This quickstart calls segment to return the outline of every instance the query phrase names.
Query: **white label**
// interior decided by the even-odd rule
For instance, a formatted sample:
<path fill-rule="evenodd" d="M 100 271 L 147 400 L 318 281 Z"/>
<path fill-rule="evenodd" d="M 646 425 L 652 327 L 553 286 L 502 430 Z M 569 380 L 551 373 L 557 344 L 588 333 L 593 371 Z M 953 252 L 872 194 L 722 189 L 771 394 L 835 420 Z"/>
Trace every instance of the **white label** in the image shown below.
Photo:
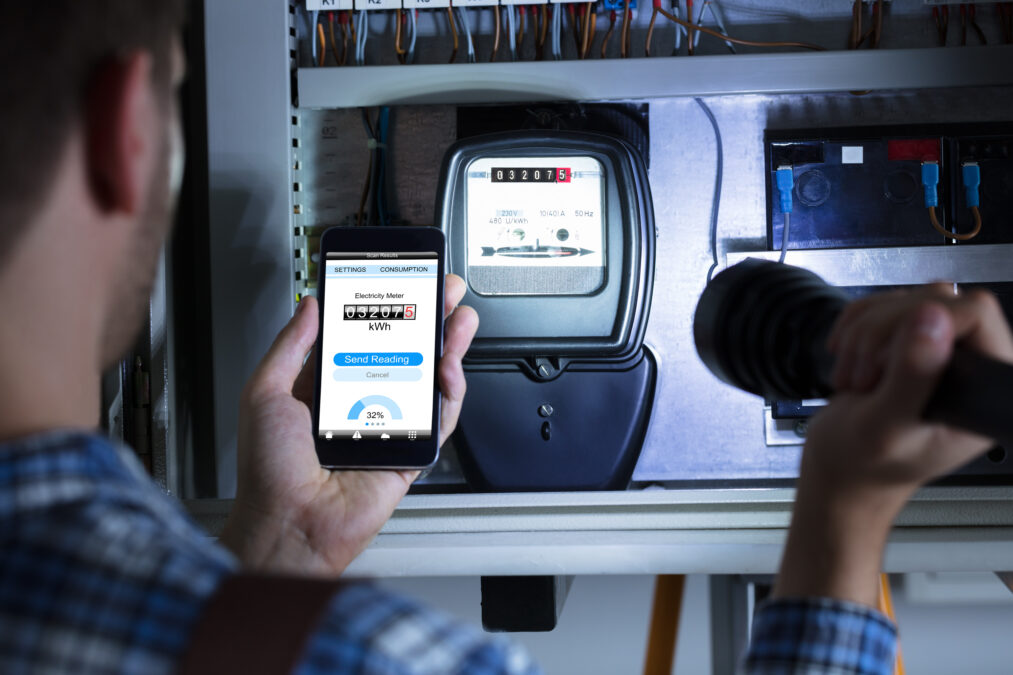
<path fill-rule="evenodd" d="M 307 0 L 307 9 L 311 11 L 340 11 L 353 9 L 353 0 Z"/>
<path fill-rule="evenodd" d="M 445 9 L 451 7 L 451 0 L 403 0 L 404 8 L 407 9 Z M 457 2 L 458 6 L 461 6 L 461 2 Z"/>
<path fill-rule="evenodd" d="M 394 10 L 402 8 L 401 0 L 354 0 L 354 9 L 359 11 L 366 10 Z"/>
<path fill-rule="evenodd" d="M 603 170 L 601 164 L 593 157 L 540 157 L 478 158 L 467 169 L 468 266 L 497 267 L 604 267 Z"/>
<path fill-rule="evenodd" d="M 1004 0 L 924 0 L 924 4 L 929 5 L 947 5 L 970 4 L 994 4 Z"/>
<path fill-rule="evenodd" d="M 454 6 L 463 8 L 474 7 L 488 7 L 492 6 L 494 7 L 500 5 L 499 0 L 455 0 Z M 412 0 L 405 0 L 406 6 Z"/>
<path fill-rule="evenodd" d="M 864 160 L 864 150 L 863 146 L 842 146 L 842 156 L 841 158 L 842 164 L 862 164 Z"/>
<path fill-rule="evenodd" d="M 536 0 L 532 1 L 524 0 L 501 0 L 500 5 L 536 5 L 549 4 L 549 0 Z"/>
<path fill-rule="evenodd" d="M 566 4 L 573 3 L 586 2 L 586 0 L 549 0 L 550 4 Z"/>

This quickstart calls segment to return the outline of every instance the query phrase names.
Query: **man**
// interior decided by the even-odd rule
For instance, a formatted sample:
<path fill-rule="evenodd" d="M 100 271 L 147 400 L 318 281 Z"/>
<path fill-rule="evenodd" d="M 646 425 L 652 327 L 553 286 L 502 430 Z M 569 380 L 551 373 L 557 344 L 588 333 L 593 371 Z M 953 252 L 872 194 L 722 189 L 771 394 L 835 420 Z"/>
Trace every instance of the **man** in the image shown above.
<path fill-rule="evenodd" d="M 176 35 L 182 20 L 182 0 L 51 0 L 45 3 L 6 2 L 0 8 L 0 246 L 0 502 L 0 671 L 165 673 L 179 666 L 216 591 L 240 569 L 336 577 L 378 531 L 415 476 L 407 472 L 326 472 L 317 465 L 305 399 L 313 374 L 299 373 L 317 332 L 316 301 L 305 300 L 247 384 L 241 404 L 238 498 L 218 547 L 145 477 L 131 453 L 97 434 L 100 373 L 131 345 L 146 302 L 158 254 L 168 228 L 181 153 L 173 92 L 184 71 Z M 882 544 L 889 518 L 915 486 L 983 448 L 983 441 L 917 424 L 915 415 L 956 336 L 1000 357 L 1013 358 L 1008 331 L 986 299 L 976 297 L 867 305 L 851 314 L 836 337 L 844 394 L 813 428 L 799 490 L 799 504 L 777 596 L 837 598 L 804 605 L 856 612 L 875 624 L 876 617 L 855 603 L 871 603 L 870 578 L 878 567 L 878 550 L 861 548 L 867 542 Z M 337 593 L 306 641 L 297 672 L 416 673 L 536 673 L 525 652 L 411 602 L 366 586 L 350 586 Z M 439 380 L 444 394 L 442 430 L 445 437 L 456 423 L 465 389 L 460 361 L 478 326 L 474 311 L 455 307 L 464 293 L 461 280 L 447 280 L 448 321 Z M 750 668 L 776 668 L 790 660 L 781 638 L 762 629 L 779 626 L 777 600 L 759 615 Z M 882 378 L 876 369 L 850 380 L 848 364 L 865 352 L 877 357 L 889 341 Z M 867 518 L 877 527 L 857 528 L 856 519 Z M 888 338 L 899 324 L 904 340 Z M 801 632 L 788 647 L 806 645 Z"/>
<path fill-rule="evenodd" d="M 411 472 L 324 472 L 316 461 L 308 408 L 292 394 L 312 386 L 312 373 L 296 381 L 318 330 L 315 300 L 306 299 L 249 381 L 241 403 L 239 494 L 221 542 L 232 552 L 210 541 L 143 473 L 131 452 L 98 435 L 100 376 L 135 340 L 169 224 L 179 176 L 181 148 L 174 91 L 185 73 L 178 35 L 183 18 L 183 0 L 52 0 L 46 3 L 4 2 L 0 9 L 0 308 L 0 585 L 0 672 L 171 672 L 181 663 L 203 611 L 219 586 L 242 566 L 249 569 L 336 577 L 379 529 L 415 477 Z M 335 596 L 304 645 L 298 672 L 526 673 L 536 670 L 523 651 L 409 601 L 366 586 L 348 586 Z M 465 388 L 461 360 L 478 326 L 475 312 L 455 307 L 465 292 L 459 277 L 446 282 L 447 328 L 440 372 L 443 441 L 455 425 Z"/>
<path fill-rule="evenodd" d="M 894 519 L 918 487 L 961 466 L 993 445 L 988 439 L 921 420 L 921 415 L 957 342 L 1007 363 L 1013 363 L 1013 336 L 995 297 L 981 290 L 955 296 L 951 285 L 941 284 L 923 289 L 870 297 L 849 305 L 832 331 L 828 345 L 837 358 L 833 378 L 838 394 L 812 424 L 803 455 L 792 524 L 772 600 L 760 608 L 754 620 L 753 640 L 745 665 L 746 672 L 756 675 L 778 673 L 893 674 L 897 627 L 877 611 L 878 577 L 885 545 Z"/>

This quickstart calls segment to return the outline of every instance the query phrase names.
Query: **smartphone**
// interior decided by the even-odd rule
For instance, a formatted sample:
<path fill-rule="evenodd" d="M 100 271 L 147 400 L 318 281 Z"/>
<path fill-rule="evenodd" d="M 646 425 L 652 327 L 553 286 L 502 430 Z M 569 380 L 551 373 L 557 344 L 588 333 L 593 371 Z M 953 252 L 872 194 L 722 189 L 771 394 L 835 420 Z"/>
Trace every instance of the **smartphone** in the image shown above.
<path fill-rule="evenodd" d="M 316 346 L 317 380 L 313 420 L 317 452 L 321 465 L 328 468 L 383 469 L 422 469 L 432 466 L 438 457 L 441 396 L 437 376 L 443 338 L 445 239 L 441 229 L 426 227 L 334 227 L 323 233 L 320 249 L 318 295 L 320 314 L 320 329 Z"/>

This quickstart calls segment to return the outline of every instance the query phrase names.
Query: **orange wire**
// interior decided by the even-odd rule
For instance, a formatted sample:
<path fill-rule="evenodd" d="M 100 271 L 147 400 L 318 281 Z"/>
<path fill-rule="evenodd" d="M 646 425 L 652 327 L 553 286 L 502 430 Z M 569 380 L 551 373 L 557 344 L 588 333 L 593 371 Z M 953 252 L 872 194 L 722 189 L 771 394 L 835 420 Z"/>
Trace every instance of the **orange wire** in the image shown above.
<path fill-rule="evenodd" d="M 328 16 L 329 22 L 329 32 L 332 52 L 335 60 L 335 65 L 341 65 L 341 61 L 339 55 L 336 36 L 334 27 L 335 21 L 333 12 L 330 12 Z"/>
<path fill-rule="evenodd" d="M 621 41 L 620 54 L 622 58 L 628 58 L 629 29 L 631 19 L 630 0 L 624 0 L 623 23 L 621 30 Z"/>
<path fill-rule="evenodd" d="M 604 36 L 601 48 L 601 58 L 607 58 L 607 47 L 611 36 L 614 31 L 617 19 L 615 10 L 611 10 L 609 27 Z"/>
<path fill-rule="evenodd" d="M 317 24 L 318 40 L 320 44 L 318 51 L 319 55 L 318 61 L 318 65 L 322 67 L 325 63 L 326 53 L 326 40 L 322 23 L 318 21 Z M 313 58 L 317 58 L 316 53 Z"/>
<path fill-rule="evenodd" d="M 936 214 L 935 207 L 929 207 L 929 212 L 930 220 L 935 230 L 945 237 L 962 241 L 966 241 L 974 238 L 980 233 L 982 225 L 981 215 L 977 206 L 969 208 L 971 209 L 975 224 L 972 230 L 967 233 L 959 233 L 951 232 L 943 228 L 939 222 Z"/>
<path fill-rule="evenodd" d="M 501 31 L 500 8 L 498 5 L 493 8 L 494 12 L 494 40 L 489 62 L 495 62 L 500 43 Z"/>
<path fill-rule="evenodd" d="M 396 12 L 396 25 L 394 45 L 396 53 L 401 61 L 403 62 L 403 58 L 407 51 L 401 47 L 402 35 L 402 10 L 398 9 Z"/>
<path fill-rule="evenodd" d="M 447 11 L 450 23 L 450 27 L 453 40 L 453 50 L 449 62 L 452 63 L 455 61 L 459 46 L 458 36 L 455 23 L 455 19 L 453 15 L 451 7 L 447 7 Z"/>
<path fill-rule="evenodd" d="M 722 40 L 746 46 L 763 47 L 795 47 L 819 51 L 826 51 L 824 47 L 810 43 L 786 41 L 765 42 L 748 40 L 733 37 L 708 28 L 704 26 L 698 26 L 674 16 L 663 8 L 659 8 L 658 11 L 661 15 L 678 24 L 704 33 L 718 38 Z"/>
<path fill-rule="evenodd" d="M 880 575 L 880 592 L 878 598 L 878 608 L 881 613 L 889 617 L 894 624 L 897 624 L 896 616 L 894 610 L 892 602 L 892 596 L 889 584 L 889 576 L 884 573 Z M 905 675 L 905 669 L 901 649 L 899 643 L 895 660 L 894 675 Z"/>
<path fill-rule="evenodd" d="M 655 8 L 652 14 L 646 36 L 645 49 L 645 57 L 650 57 L 650 50 L 655 24 L 658 14 L 658 8 Z"/>
<path fill-rule="evenodd" d="M 591 17 L 593 2 L 588 2 L 585 6 L 586 11 L 584 18 L 584 22 L 582 31 L 583 35 L 579 57 L 581 59 L 585 59 L 589 48 Z"/>

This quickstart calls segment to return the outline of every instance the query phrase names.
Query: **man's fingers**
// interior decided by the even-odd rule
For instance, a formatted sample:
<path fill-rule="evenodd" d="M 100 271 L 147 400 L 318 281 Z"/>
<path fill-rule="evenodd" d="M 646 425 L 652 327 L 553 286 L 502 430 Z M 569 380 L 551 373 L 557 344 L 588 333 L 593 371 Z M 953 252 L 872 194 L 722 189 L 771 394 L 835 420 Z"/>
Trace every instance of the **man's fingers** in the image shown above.
<path fill-rule="evenodd" d="M 248 383 L 247 387 L 249 394 L 272 392 L 292 392 L 296 381 L 302 370 L 306 356 L 315 343 L 318 329 L 318 306 L 315 298 L 307 295 L 299 305 L 293 317 L 278 335 L 268 352 L 262 360 Z"/>
<path fill-rule="evenodd" d="M 464 296 L 466 291 L 466 283 L 459 275 L 449 274 L 445 277 L 444 294 L 444 321 L 451 315 Z"/>
<path fill-rule="evenodd" d="M 892 339 L 886 370 L 876 392 L 874 401 L 875 417 L 887 424 L 907 423 L 918 420 L 934 391 L 939 378 L 950 359 L 954 342 L 954 327 L 950 312 L 939 302 L 925 302 L 912 310 Z"/>
<path fill-rule="evenodd" d="M 445 332 L 444 351 L 439 370 L 440 385 L 443 396 L 441 411 L 440 445 L 446 440 L 455 428 L 462 407 L 466 389 L 466 382 L 461 361 L 467 351 L 476 332 L 479 324 L 478 314 L 471 307 L 458 307 L 447 323 Z"/>

